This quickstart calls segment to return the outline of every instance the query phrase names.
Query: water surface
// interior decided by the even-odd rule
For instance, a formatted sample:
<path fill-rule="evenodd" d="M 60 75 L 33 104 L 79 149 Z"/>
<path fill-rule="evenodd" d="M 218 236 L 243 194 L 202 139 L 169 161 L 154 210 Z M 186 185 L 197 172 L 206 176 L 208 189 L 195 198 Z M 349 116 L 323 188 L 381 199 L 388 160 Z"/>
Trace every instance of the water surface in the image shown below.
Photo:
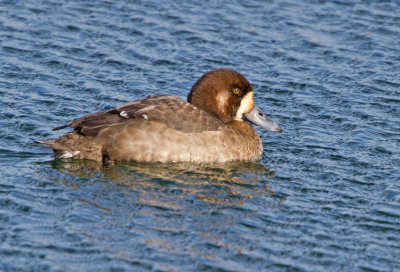
<path fill-rule="evenodd" d="M 397 1 L 246 1 L 114 1 L 28 1 L 0 1 L 0 270 L 9 271 L 361 271 L 400 271 L 400 5 Z M 254 86 L 256 103 L 273 119 L 282 125 L 284 133 L 276 134 L 257 129 L 264 143 L 264 156 L 259 162 L 205 165 L 121 163 L 112 168 L 88 161 L 54 160 L 51 151 L 33 143 L 32 139 L 53 138 L 61 135 L 63 131 L 51 132 L 53 128 L 80 116 L 153 94 L 173 94 L 185 98 L 193 83 L 205 72 L 218 67 L 234 68 L 244 74 Z"/>

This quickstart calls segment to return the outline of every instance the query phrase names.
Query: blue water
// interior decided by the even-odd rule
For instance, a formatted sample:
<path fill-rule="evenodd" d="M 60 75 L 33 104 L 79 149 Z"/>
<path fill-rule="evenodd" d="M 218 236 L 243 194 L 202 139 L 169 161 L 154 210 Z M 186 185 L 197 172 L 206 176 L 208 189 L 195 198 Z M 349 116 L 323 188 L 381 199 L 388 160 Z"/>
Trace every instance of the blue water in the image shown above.
<path fill-rule="evenodd" d="M 295 1 L 61 1 L 47 0 L 3 1 L 0 5 L 0 269 L 4 271 L 400 271 L 400 1 Z M 89 161 L 55 161 L 51 151 L 35 144 L 32 140 L 59 137 L 64 131 L 51 132 L 52 128 L 78 117 L 152 94 L 171 94 L 186 97 L 193 83 L 205 72 L 218 67 L 233 68 L 244 74 L 254 86 L 257 104 L 283 127 L 283 133 L 273 134 L 257 128 L 264 144 L 264 157 L 256 163 L 236 163 L 224 165 L 156 164 L 121 163 L 113 167 L 105 167 Z"/>

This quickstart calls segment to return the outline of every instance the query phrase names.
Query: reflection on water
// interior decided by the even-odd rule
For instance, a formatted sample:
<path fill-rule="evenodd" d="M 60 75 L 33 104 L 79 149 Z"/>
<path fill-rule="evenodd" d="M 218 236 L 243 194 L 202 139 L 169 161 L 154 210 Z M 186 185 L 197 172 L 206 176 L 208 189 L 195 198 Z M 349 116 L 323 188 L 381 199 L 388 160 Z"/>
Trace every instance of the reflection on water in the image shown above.
<path fill-rule="evenodd" d="M 400 271 L 400 189 L 399 185 L 400 161 L 400 79 L 400 1 L 317 1 L 313 0 L 231 1 L 174 1 L 26 1 L 0 1 L 0 189 L 0 271 L 250 271 Z M 54 161 L 50 151 L 32 143 L 31 139 L 44 139 L 58 137 L 51 129 L 80 116 L 154 94 L 170 94 L 185 97 L 193 84 L 205 71 L 222 66 L 233 68 L 243 73 L 253 85 L 257 102 L 262 109 L 285 126 L 284 132 L 278 135 L 259 130 L 264 146 L 264 157 L 260 162 L 213 165 L 123 163 L 110 167 L 88 161 Z"/>
<path fill-rule="evenodd" d="M 260 162 L 239 162 L 224 164 L 159 163 L 140 163 L 128 162 L 107 166 L 95 161 L 85 160 L 63 160 L 57 159 L 51 162 L 53 168 L 64 173 L 99 182 L 106 182 L 110 180 L 126 186 L 133 190 L 140 191 L 141 195 L 138 201 L 142 203 L 151 203 L 163 206 L 178 205 L 179 199 L 183 200 L 192 197 L 197 200 L 213 203 L 240 205 L 246 200 L 257 194 L 272 195 L 270 178 L 275 174 Z M 74 182 L 69 183 L 68 179 L 62 181 L 58 179 L 57 182 L 70 186 L 80 186 Z M 168 190 L 160 190 L 161 187 Z M 171 195 L 171 191 L 176 192 Z"/>
<path fill-rule="evenodd" d="M 175 263 L 177 259 L 168 256 L 180 256 L 179 265 L 184 271 L 196 262 L 199 270 L 208 271 L 214 269 L 216 258 L 220 264 L 224 264 L 223 259 L 235 255 L 253 262 L 252 252 L 257 249 L 256 255 L 262 254 L 254 244 L 254 239 L 259 231 L 261 222 L 255 221 L 260 207 L 267 208 L 282 200 L 273 193 L 271 179 L 275 174 L 260 162 L 197 165 L 186 163 L 172 164 L 150 163 L 121 163 L 111 166 L 104 166 L 98 162 L 83 160 L 57 160 L 39 163 L 37 175 L 46 180 L 51 180 L 63 186 L 65 191 L 64 196 L 73 203 L 71 208 L 64 209 L 65 200 L 57 213 L 63 214 L 57 223 L 66 227 L 62 233 L 77 233 L 82 240 L 89 239 L 92 247 L 113 259 L 121 260 L 130 264 L 129 268 L 152 270 L 154 264 L 158 267 L 171 267 L 171 262 Z M 63 241 L 52 245 L 57 249 L 65 246 Z M 77 248 L 73 243 L 72 248 Z"/>

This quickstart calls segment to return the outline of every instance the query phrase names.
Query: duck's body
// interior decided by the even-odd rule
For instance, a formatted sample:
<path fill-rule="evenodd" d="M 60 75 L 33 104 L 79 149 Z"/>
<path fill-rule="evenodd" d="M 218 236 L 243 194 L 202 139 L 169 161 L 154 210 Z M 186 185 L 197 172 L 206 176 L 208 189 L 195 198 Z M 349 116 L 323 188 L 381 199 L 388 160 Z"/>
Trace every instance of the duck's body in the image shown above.
<path fill-rule="evenodd" d="M 241 74 L 229 69 L 217 69 L 205 74 L 193 87 L 187 102 L 180 98 L 169 95 L 161 95 L 151 96 L 122 105 L 110 110 L 96 113 L 82 117 L 56 129 L 71 127 L 75 130 L 54 140 L 40 141 L 51 147 L 59 157 L 97 160 L 153 162 L 222 162 L 258 159 L 262 153 L 262 142 L 254 128 L 243 120 L 245 115 L 247 119 L 255 118 L 254 122 L 273 131 L 281 131 L 280 127 L 261 113 L 254 103 L 253 98 L 253 91 L 250 84 Z"/>

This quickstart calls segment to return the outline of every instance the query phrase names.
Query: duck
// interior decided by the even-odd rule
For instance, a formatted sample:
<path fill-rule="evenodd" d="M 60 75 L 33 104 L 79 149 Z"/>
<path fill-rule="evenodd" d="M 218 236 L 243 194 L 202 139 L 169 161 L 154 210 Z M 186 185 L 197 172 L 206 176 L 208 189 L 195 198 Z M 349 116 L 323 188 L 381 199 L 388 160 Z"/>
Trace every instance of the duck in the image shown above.
<path fill-rule="evenodd" d="M 259 135 L 252 125 L 254 124 L 273 132 L 282 132 L 282 127 L 264 114 L 254 101 L 254 93 L 252 85 L 241 73 L 229 68 L 219 68 L 207 72 L 198 79 L 191 89 L 186 101 L 179 97 L 171 95 L 153 95 L 117 106 L 109 110 L 97 112 L 76 119 L 53 129 L 54 131 L 69 128 L 73 130 L 53 140 L 38 140 L 38 142 L 45 145 L 53 150 L 57 158 L 68 158 L 93 160 L 105 163 L 123 161 L 148 162 L 167 162 L 220 163 L 239 161 L 256 161 L 262 156 L 263 146 Z"/>

